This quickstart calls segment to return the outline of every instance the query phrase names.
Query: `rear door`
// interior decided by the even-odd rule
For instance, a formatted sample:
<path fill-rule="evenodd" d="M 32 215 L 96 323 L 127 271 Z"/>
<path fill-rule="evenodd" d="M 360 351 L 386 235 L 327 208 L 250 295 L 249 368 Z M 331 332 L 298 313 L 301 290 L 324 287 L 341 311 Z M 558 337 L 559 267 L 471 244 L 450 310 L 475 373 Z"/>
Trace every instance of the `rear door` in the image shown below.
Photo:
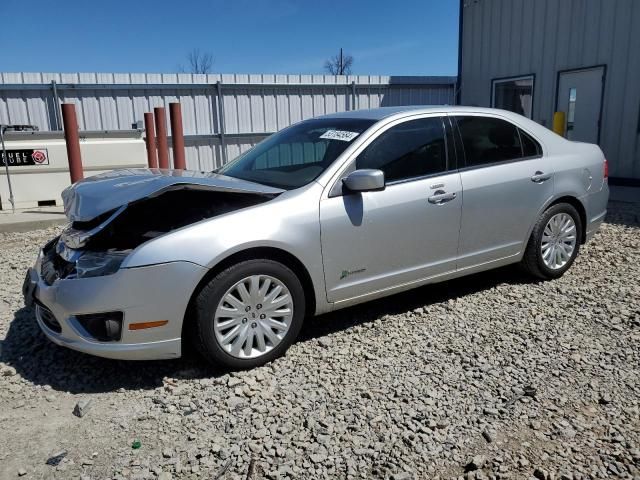
<path fill-rule="evenodd" d="M 331 194 L 320 202 L 321 241 L 328 301 L 337 302 L 412 283 L 436 275 L 455 270 L 461 211 L 461 189 L 459 175 L 448 162 L 444 118 L 439 115 L 400 121 L 383 131 L 364 148 L 351 163 L 349 171 L 357 169 L 381 169 L 385 174 L 386 190 L 359 193 L 342 192 Z"/>
<path fill-rule="evenodd" d="M 460 172 L 463 191 L 463 207 L 462 211 L 458 270 L 481 264 L 517 255 L 526 247 L 528 233 L 540 210 L 553 194 L 553 170 L 551 161 L 543 153 L 541 145 L 533 136 L 501 117 L 469 114 L 455 117 L 457 139 L 464 162 Z"/>

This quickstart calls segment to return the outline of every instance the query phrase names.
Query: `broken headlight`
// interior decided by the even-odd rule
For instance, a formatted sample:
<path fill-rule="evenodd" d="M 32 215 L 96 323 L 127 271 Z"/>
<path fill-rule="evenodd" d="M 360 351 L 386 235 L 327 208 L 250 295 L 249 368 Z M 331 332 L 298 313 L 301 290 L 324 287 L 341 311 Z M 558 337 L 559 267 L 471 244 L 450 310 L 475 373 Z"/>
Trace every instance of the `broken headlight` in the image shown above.
<path fill-rule="evenodd" d="M 111 275 L 117 271 L 129 252 L 84 252 L 76 261 L 76 270 L 77 278 L 84 278 Z"/>

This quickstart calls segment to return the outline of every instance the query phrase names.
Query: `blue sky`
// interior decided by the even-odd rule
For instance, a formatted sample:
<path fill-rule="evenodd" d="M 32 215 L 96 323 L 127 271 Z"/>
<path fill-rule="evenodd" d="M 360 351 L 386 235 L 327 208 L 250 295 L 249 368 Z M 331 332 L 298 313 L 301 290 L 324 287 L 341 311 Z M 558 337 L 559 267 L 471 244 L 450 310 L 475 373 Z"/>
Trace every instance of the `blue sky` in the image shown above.
<path fill-rule="evenodd" d="M 189 51 L 196 47 L 214 54 L 214 73 L 322 73 L 323 62 L 341 48 L 355 57 L 354 74 L 435 75 L 453 75 L 457 74 L 458 0 L 313 0 L 128 0 L 0 0 L 0 71 L 97 72 L 174 72 L 183 64 Z"/>

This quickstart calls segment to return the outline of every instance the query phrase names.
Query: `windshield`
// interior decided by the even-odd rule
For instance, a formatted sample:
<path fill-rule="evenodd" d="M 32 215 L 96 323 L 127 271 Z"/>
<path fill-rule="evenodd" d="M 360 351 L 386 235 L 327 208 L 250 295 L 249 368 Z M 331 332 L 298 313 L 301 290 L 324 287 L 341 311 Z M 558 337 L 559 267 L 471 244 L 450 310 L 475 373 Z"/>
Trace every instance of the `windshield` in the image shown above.
<path fill-rule="evenodd" d="M 297 188 L 307 184 L 314 180 L 333 163 L 340 154 L 365 130 L 376 121 L 366 119 L 327 118 L 304 121 L 283 130 L 267 138 L 216 172 L 224 175 L 288 190 Z"/>

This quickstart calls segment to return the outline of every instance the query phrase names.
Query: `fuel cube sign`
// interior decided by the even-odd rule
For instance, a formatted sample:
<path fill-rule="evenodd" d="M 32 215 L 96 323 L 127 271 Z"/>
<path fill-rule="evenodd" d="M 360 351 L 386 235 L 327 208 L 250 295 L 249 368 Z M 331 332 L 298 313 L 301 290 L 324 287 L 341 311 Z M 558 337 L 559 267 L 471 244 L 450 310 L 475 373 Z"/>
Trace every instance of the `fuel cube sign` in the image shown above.
<path fill-rule="evenodd" d="M 49 158 L 47 149 L 12 149 L 10 150 L 6 150 L 6 157 L 4 152 L 0 149 L 0 166 L 8 165 L 9 167 L 18 166 L 30 166 L 49 165 Z"/>

